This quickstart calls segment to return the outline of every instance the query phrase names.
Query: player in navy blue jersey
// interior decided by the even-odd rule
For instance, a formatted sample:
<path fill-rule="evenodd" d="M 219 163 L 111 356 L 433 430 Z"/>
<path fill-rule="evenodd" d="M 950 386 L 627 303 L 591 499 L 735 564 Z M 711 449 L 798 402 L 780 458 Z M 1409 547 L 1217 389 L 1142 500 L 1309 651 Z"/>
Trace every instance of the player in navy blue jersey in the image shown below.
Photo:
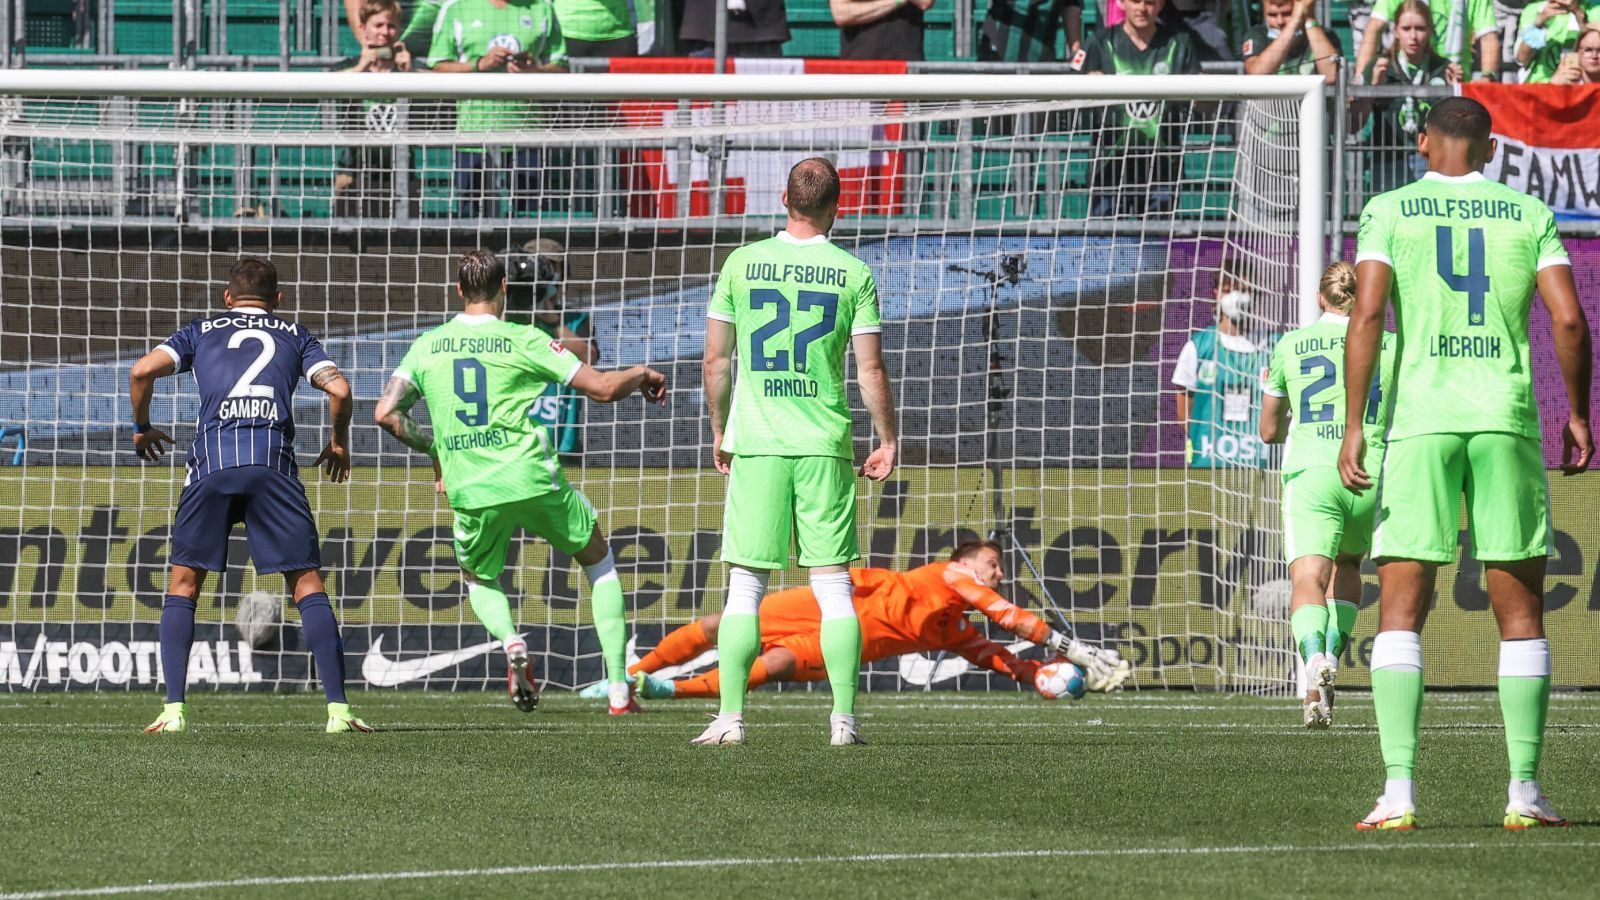
<path fill-rule="evenodd" d="M 160 459 L 174 439 L 148 421 L 154 381 L 165 376 L 192 370 L 202 402 L 195 437 L 186 460 L 187 472 L 171 535 L 171 575 L 160 622 L 160 653 L 167 689 L 165 709 L 145 732 L 183 732 L 186 728 L 185 692 L 197 597 L 208 573 L 225 571 L 229 538 L 234 524 L 244 522 L 250 553 L 258 574 L 282 573 L 300 613 L 304 636 L 316 662 L 328 703 L 327 733 L 373 731 L 353 714 L 345 698 L 343 648 L 338 625 L 321 577 L 318 535 L 295 459 L 292 399 L 302 376 L 328 395 L 333 434 L 315 462 L 336 484 L 349 478 L 348 440 L 353 401 L 349 384 L 306 327 L 273 315 L 282 298 L 272 262 L 246 256 L 233 267 L 223 296 L 227 311 L 194 320 L 134 364 L 130 380 L 137 455 L 146 460 Z"/>

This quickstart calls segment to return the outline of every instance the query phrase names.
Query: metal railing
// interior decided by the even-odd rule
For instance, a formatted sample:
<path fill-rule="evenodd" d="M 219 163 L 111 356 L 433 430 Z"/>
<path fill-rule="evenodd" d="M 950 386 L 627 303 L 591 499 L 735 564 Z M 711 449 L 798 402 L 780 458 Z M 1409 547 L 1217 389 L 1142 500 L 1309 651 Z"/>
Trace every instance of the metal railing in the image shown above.
<path fill-rule="evenodd" d="M 1327 200 L 1329 237 L 1335 249 L 1352 229 L 1366 198 L 1408 182 L 1418 174 L 1420 158 L 1414 152 L 1414 135 L 1396 127 L 1395 110 L 1408 104 L 1426 104 L 1450 95 L 1452 89 L 1445 86 L 1364 86 L 1349 84 L 1348 65 L 1341 66 L 1338 83 L 1328 88 L 1330 116 L 1327 126 L 1331 146 Z M 227 54 L 180 56 L 184 67 L 232 69 L 282 68 L 292 62 L 293 68 L 325 70 L 342 59 L 315 55 L 280 58 Z M 909 63 L 908 68 L 913 74 L 1016 74 L 1054 75 L 1072 71 L 1065 63 L 998 63 L 967 61 Z M 135 68 L 152 65 L 177 66 L 180 59 L 153 55 L 106 55 L 96 54 L 29 55 L 28 61 Z M 1569 220 L 1561 222 L 1562 232 L 1571 235 L 1600 235 L 1600 221 Z M 605 72 L 609 60 L 577 57 L 571 61 L 574 72 Z M 1203 221 L 1191 222 L 1176 221 L 1169 226 L 1177 233 L 1200 233 L 1212 226 Z M 337 24 L 323 23 L 318 39 L 327 47 L 337 36 Z M 414 190 L 422 184 L 418 172 L 406 171 L 396 182 Z M 175 34 L 195 35 L 196 18 L 180 18 Z M 415 194 L 395 197 L 396 210 L 414 209 Z M 1207 65 L 1207 72 L 1238 71 L 1238 63 Z M 199 14 L 201 0 L 181 0 L 178 6 Z M 1114 233 L 1125 228 L 1114 221 L 1092 226 Z M 13 3 L 0 0 L 0 13 L 16 13 Z M 309 7 L 308 0 L 279 0 L 285 10 L 293 1 Z M 340 221 L 337 227 L 360 227 L 361 221 Z M 91 214 L 91 219 L 108 220 L 114 213 Z M 968 197 L 971 186 L 956 185 Z M 7 151 L 14 160 L 18 152 L 14 145 Z M 311 34 L 301 44 L 309 46 Z"/>

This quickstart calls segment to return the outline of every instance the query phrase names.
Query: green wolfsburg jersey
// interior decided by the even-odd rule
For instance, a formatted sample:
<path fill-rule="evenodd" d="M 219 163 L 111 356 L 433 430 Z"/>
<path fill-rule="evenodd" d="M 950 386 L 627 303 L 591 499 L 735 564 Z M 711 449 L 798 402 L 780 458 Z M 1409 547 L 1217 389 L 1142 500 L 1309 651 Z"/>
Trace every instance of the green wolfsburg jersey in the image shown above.
<path fill-rule="evenodd" d="M 737 370 L 731 410 L 721 449 L 739 455 L 816 456 L 853 458 L 850 415 L 845 382 L 845 357 L 851 336 L 881 330 L 875 281 L 867 265 L 821 236 L 802 241 L 785 233 L 737 249 L 725 261 L 709 304 L 708 317 L 733 324 L 737 334 Z"/>
<path fill-rule="evenodd" d="M 1282 474 L 1287 477 L 1316 466 L 1336 466 L 1344 434 L 1345 399 L 1344 350 L 1349 317 L 1325 312 L 1315 323 L 1286 333 L 1275 346 L 1263 392 L 1287 399 L 1292 419 L 1282 465 Z M 1382 337 L 1382 354 L 1368 394 L 1367 412 L 1362 425 L 1369 450 L 1365 461 L 1368 471 L 1377 471 L 1385 444 L 1384 435 L 1392 395 L 1394 334 L 1385 332 Z"/>
<path fill-rule="evenodd" d="M 600 42 L 626 37 L 635 33 L 633 15 L 628 0 L 552 0 L 564 35 L 568 38 L 585 41 Z"/>
<path fill-rule="evenodd" d="M 1148 45 L 1143 49 L 1138 48 L 1121 25 L 1104 29 L 1085 43 L 1082 51 L 1073 58 L 1071 65 L 1075 71 L 1113 75 L 1172 75 L 1200 73 L 1200 64 L 1188 34 L 1158 22 Z M 1121 111 L 1129 130 L 1150 141 L 1156 141 L 1166 108 L 1166 102 L 1145 100 L 1126 103 Z"/>
<path fill-rule="evenodd" d="M 581 368 L 581 360 L 542 331 L 486 315 L 461 315 L 417 338 L 393 374 L 416 385 L 426 400 L 450 505 L 456 509 L 478 509 L 538 496 L 558 489 L 564 482 L 546 427 L 527 413 L 551 383 L 568 384 Z"/>
<path fill-rule="evenodd" d="M 565 41 L 550 0 L 506 0 L 505 6 L 497 6 L 489 0 L 450 0 L 441 9 L 436 20 L 428 56 L 428 66 L 433 67 L 444 61 L 473 62 L 488 54 L 493 47 L 504 47 L 516 54 L 527 53 L 538 64 L 565 64 L 567 60 Z M 536 127 L 541 123 L 537 104 L 519 100 L 470 99 L 457 101 L 457 129 L 463 132 L 502 130 Z"/>
<path fill-rule="evenodd" d="M 1398 333 L 1398 359 L 1390 441 L 1421 434 L 1502 432 L 1540 438 L 1539 416 L 1532 388 L 1529 340 L 1529 313 L 1537 272 L 1548 265 L 1570 265 L 1551 212 L 1543 202 L 1474 173 L 1454 178 L 1430 172 L 1417 182 L 1370 199 L 1362 213 L 1357 244 L 1357 262 L 1379 261 L 1394 269 L 1391 293 Z"/>

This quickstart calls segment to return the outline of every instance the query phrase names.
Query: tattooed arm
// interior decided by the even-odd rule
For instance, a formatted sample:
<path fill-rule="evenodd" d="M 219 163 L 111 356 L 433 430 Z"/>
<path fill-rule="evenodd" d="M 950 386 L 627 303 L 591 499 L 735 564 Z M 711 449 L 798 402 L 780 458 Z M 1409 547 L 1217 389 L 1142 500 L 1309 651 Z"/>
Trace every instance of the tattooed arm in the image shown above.
<path fill-rule="evenodd" d="M 328 443 L 314 463 L 328 475 L 331 481 L 338 483 L 348 479 L 350 470 L 349 431 L 353 413 L 352 391 L 346 379 L 335 365 L 327 363 L 315 369 L 310 376 L 311 384 L 328 395 L 330 417 L 333 429 Z"/>
<path fill-rule="evenodd" d="M 375 408 L 375 420 L 377 424 L 405 445 L 426 454 L 431 458 L 436 458 L 433 437 L 429 431 L 410 417 L 410 410 L 421 396 L 417 387 L 407 379 L 399 377 L 391 377 Z"/>

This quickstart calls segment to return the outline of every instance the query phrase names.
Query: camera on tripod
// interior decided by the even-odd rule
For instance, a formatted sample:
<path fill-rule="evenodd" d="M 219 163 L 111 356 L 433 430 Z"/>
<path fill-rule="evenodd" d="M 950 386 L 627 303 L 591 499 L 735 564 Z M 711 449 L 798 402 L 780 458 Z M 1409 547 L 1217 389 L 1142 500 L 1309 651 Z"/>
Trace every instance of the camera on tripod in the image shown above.
<path fill-rule="evenodd" d="M 506 290 L 504 317 L 507 321 L 530 324 L 539 313 L 559 313 L 561 306 L 561 275 L 554 261 L 546 255 L 529 253 L 520 248 L 505 254 Z"/>

